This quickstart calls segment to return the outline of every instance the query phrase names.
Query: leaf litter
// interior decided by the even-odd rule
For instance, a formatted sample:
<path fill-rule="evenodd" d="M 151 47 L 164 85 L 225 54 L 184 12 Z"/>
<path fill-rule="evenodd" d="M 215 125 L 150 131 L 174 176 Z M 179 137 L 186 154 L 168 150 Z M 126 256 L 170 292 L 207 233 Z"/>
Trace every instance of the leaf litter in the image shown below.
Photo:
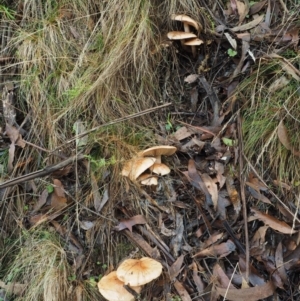
<path fill-rule="evenodd" d="M 299 250 L 298 225 L 295 204 L 288 204 L 290 211 L 278 204 L 272 192 L 274 183 L 292 194 L 298 183 L 285 183 L 271 173 L 267 186 L 250 172 L 243 186 L 240 176 L 246 175 L 245 170 L 239 170 L 238 157 L 243 155 L 242 141 L 237 136 L 235 109 L 237 101 L 235 93 L 241 77 L 249 74 L 257 60 L 276 60 L 287 74 L 272 82 L 268 89 L 271 94 L 287 86 L 291 78 L 299 82 L 300 72 L 292 63 L 275 52 L 262 56 L 259 46 L 260 41 L 274 41 L 280 45 L 287 42 L 296 48 L 300 29 L 292 27 L 277 33 L 276 39 L 272 35 L 275 31 L 271 10 L 276 8 L 273 3 L 262 1 L 249 5 L 248 1 L 231 0 L 220 16 L 227 16 L 209 39 L 205 32 L 201 33 L 205 46 L 216 51 L 215 59 L 209 58 L 207 67 L 202 56 L 203 48 L 198 48 L 199 61 L 190 61 L 180 75 L 187 103 L 174 105 L 178 120 L 172 120 L 171 131 L 157 131 L 160 138 L 159 143 L 176 147 L 177 152 L 169 158 L 160 159 L 171 168 L 171 173 L 164 176 L 156 175 L 157 184 L 141 189 L 140 176 L 152 177 L 151 167 L 157 159 L 146 155 L 147 167 L 136 176 L 132 169 L 144 160 L 139 156 L 120 160 L 128 167 L 119 178 L 126 183 L 126 189 L 112 192 L 110 180 L 112 173 L 99 179 L 95 170 L 91 171 L 86 167 L 80 172 L 89 174 L 91 189 L 83 196 L 92 201 L 87 206 L 74 202 L 74 197 L 78 192 L 79 179 L 74 177 L 74 170 L 69 166 L 67 172 L 60 171 L 50 177 L 53 188 L 51 193 L 44 187 L 36 189 L 38 194 L 34 201 L 28 201 L 29 209 L 26 217 L 29 221 L 29 229 L 49 222 L 66 243 L 66 249 L 74 255 L 73 266 L 77 272 L 82 268 L 80 278 L 97 271 L 84 258 L 98 226 L 97 218 L 105 216 L 114 226 L 105 235 L 124 236 L 141 251 L 163 263 L 166 275 L 154 283 L 153 295 L 159 296 L 164 285 L 165 290 L 179 295 L 182 300 L 260 300 L 273 295 L 275 291 L 284 296 L 283 290 L 287 288 L 293 269 L 298 267 Z M 11 143 L 9 147 L 8 171 L 13 172 L 18 146 L 24 148 L 26 143 L 17 127 L 7 123 L 6 134 Z M 88 131 L 87 123 L 80 118 L 73 125 L 76 148 L 88 152 L 88 136 L 81 135 Z M 277 137 L 281 144 L 295 156 L 299 156 L 299 151 L 293 147 L 284 119 L 280 119 L 277 129 Z M 246 234 L 242 227 L 248 213 L 249 233 L 249 250 L 244 249 Z M 188 56 L 190 51 L 175 42 L 172 47 Z M 237 57 L 227 58 L 228 46 L 237 50 Z M 77 215 L 70 224 L 64 221 L 73 209 Z M 82 287 L 77 285 L 78 301 L 83 293 Z M 246 209 L 241 197 L 243 190 L 247 197 Z M 70 27 L 73 37 L 78 37 L 78 31 Z M 218 75 L 214 66 L 222 66 Z M 285 241 L 289 242 L 290 249 L 284 245 Z M 128 253 L 123 256 L 136 256 Z M 87 189 L 83 184 L 80 189 Z M 135 200 L 134 193 L 138 195 Z"/>

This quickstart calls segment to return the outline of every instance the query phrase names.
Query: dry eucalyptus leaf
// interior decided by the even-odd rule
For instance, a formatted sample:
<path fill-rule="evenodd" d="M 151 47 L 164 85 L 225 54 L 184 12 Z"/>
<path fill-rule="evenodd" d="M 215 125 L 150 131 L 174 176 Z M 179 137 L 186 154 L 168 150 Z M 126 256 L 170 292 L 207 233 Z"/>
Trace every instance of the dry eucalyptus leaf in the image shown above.
<path fill-rule="evenodd" d="M 248 23 L 238 26 L 237 26 L 233 28 L 231 28 L 231 31 L 235 32 L 240 31 L 245 31 L 255 27 L 256 26 L 260 23 L 261 23 L 264 18 L 264 15 L 262 15 L 252 21 Z"/>
<path fill-rule="evenodd" d="M 169 273 L 170 281 L 172 281 L 178 276 L 182 269 L 183 259 L 184 261 L 184 255 L 180 255 L 176 260 L 171 266 L 169 270 Z"/>
<path fill-rule="evenodd" d="M 281 120 L 278 126 L 278 130 L 277 131 L 278 137 L 280 141 L 285 147 L 286 149 L 291 150 L 292 148 L 290 144 L 290 140 L 288 134 L 287 129 L 284 124 L 283 121 L 284 120 Z"/>
<path fill-rule="evenodd" d="M 283 221 L 281 221 L 270 215 L 265 213 L 263 213 L 254 208 L 251 208 L 251 212 L 255 213 L 254 214 L 254 217 L 260 220 L 270 227 L 271 228 L 279 232 L 286 234 L 292 234 L 298 232 L 293 229 L 287 224 Z"/>
<path fill-rule="evenodd" d="M 248 288 L 240 289 L 224 288 L 216 287 L 217 293 L 223 297 L 226 297 L 226 300 L 235 301 L 247 300 L 248 301 L 258 301 L 273 295 L 275 288 L 272 282 L 271 281 L 261 286 L 257 286 Z"/>
<path fill-rule="evenodd" d="M 223 288 L 230 288 L 235 289 L 235 288 L 228 277 L 225 273 L 221 267 L 218 263 L 216 263 L 213 268 L 213 276 L 215 276 L 216 277 L 218 281 L 218 285 Z"/>
<path fill-rule="evenodd" d="M 230 200 L 231 201 L 234 208 L 237 214 L 240 212 L 241 208 L 241 203 L 240 199 L 239 194 L 236 189 L 234 185 L 233 186 L 234 181 L 232 177 L 229 175 L 227 175 L 226 182 L 226 187 Z"/>

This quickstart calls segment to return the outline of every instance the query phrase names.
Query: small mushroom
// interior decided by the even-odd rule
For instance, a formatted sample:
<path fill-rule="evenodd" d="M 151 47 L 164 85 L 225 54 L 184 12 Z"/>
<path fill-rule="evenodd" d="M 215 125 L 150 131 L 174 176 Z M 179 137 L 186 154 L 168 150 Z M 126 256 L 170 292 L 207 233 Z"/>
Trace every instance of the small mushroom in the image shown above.
<path fill-rule="evenodd" d="M 184 27 L 184 31 L 187 33 L 189 33 L 191 32 L 190 27 L 191 26 L 196 29 L 199 35 L 199 31 L 203 28 L 200 28 L 199 24 L 194 20 L 188 16 L 186 15 L 180 14 L 182 15 L 177 15 L 173 14 L 171 17 L 172 20 L 174 20 L 182 22 Z M 194 58 L 196 55 L 196 50 L 195 46 L 199 45 L 201 44 L 187 44 L 184 42 L 183 41 L 182 45 L 186 46 L 190 46 L 192 47 L 192 51 Z"/>
<path fill-rule="evenodd" d="M 140 157 L 136 157 L 138 158 L 134 158 L 126 162 L 122 170 L 122 175 L 125 176 L 129 177 L 132 181 L 136 180 L 139 176 L 151 166 L 155 163 L 156 159 L 157 158 L 149 157 L 142 158 Z"/>
<path fill-rule="evenodd" d="M 191 46 L 196 46 L 200 45 L 204 43 L 201 39 L 197 38 L 193 38 L 193 39 L 186 40 L 184 43 L 184 45 Z"/>
<path fill-rule="evenodd" d="M 132 286 L 138 286 L 146 284 L 157 278 L 161 275 L 162 271 L 162 267 L 161 263 L 149 257 L 145 257 L 140 259 L 128 259 L 124 261 L 117 269 L 117 277 L 126 284 Z"/>
<path fill-rule="evenodd" d="M 162 155 L 169 156 L 173 155 L 177 150 L 177 148 L 173 146 L 160 145 L 162 146 L 158 146 L 152 147 L 143 151 L 139 153 L 139 156 L 144 157 L 149 157 L 147 156 L 155 157 L 156 159 L 155 163 L 161 163 L 161 157 Z"/>
<path fill-rule="evenodd" d="M 165 175 L 169 174 L 171 170 L 170 169 L 168 166 L 162 163 L 154 163 L 149 169 L 154 173 L 162 176 Z"/>
<path fill-rule="evenodd" d="M 117 277 L 117 273 L 118 272 L 114 271 L 109 274 L 101 278 L 101 279 L 98 283 L 98 288 L 102 296 L 109 301 L 134 301 L 135 297 L 127 291 L 124 287 L 124 282 L 123 282 Z M 129 287 L 135 291 L 135 292 L 140 293 L 142 288 L 141 286 L 131 286 Z"/>
<path fill-rule="evenodd" d="M 189 25 L 193 27 L 198 31 L 199 31 L 200 27 L 198 23 L 194 20 L 188 16 L 183 14 L 177 15 L 173 14 L 171 17 L 172 20 L 180 21 L 183 22 L 184 27 L 185 31 L 186 32 L 190 32 L 188 25 L 189 27 Z"/>
<path fill-rule="evenodd" d="M 158 184 L 158 177 L 148 173 L 145 173 L 138 177 L 140 178 L 136 179 L 141 182 L 142 185 L 152 186 L 151 185 L 157 186 Z"/>
<path fill-rule="evenodd" d="M 176 31 L 172 31 L 168 33 L 167 36 L 170 40 L 183 40 L 192 38 L 196 38 L 197 36 L 194 34 L 190 32 Z"/>

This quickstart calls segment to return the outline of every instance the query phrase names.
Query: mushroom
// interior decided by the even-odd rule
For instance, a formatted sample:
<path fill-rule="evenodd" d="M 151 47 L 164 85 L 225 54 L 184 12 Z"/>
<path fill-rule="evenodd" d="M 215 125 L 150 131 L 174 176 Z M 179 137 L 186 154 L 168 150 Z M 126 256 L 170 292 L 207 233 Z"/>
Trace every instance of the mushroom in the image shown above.
<path fill-rule="evenodd" d="M 170 168 L 166 165 L 162 163 L 154 163 L 149 169 L 154 173 L 160 175 L 166 175 L 170 173 Z"/>
<path fill-rule="evenodd" d="M 154 185 L 156 186 L 158 183 L 158 177 L 156 176 L 151 175 L 153 174 L 142 174 L 137 180 L 141 182 L 141 184 L 149 186 Z"/>
<path fill-rule="evenodd" d="M 172 31 L 168 33 L 167 36 L 170 40 L 183 40 L 192 38 L 196 38 L 197 36 L 194 34 L 190 32 L 174 31 Z"/>
<path fill-rule="evenodd" d="M 162 146 L 158 146 L 152 147 L 143 151 L 139 153 L 139 156 L 144 157 L 149 157 L 147 156 L 155 157 L 156 159 L 155 163 L 161 163 L 161 156 L 164 155 L 169 156 L 174 154 L 177 150 L 177 148 L 173 146 L 160 145 Z"/>
<path fill-rule="evenodd" d="M 123 282 L 117 277 L 117 273 L 118 272 L 114 271 L 109 274 L 101 278 L 101 279 L 98 283 L 98 288 L 103 297 L 107 299 L 109 301 L 134 301 L 135 297 L 127 291 L 124 287 L 124 282 Z M 141 286 L 131 286 L 129 287 L 135 291 L 135 292 L 140 293 L 142 288 Z"/>
<path fill-rule="evenodd" d="M 122 170 L 122 175 L 125 176 L 129 177 L 132 181 L 136 180 L 139 176 L 151 166 L 155 163 L 156 159 L 156 158 L 151 157 L 147 157 L 143 158 L 139 157 L 138 158 L 134 158 L 126 162 Z"/>
<path fill-rule="evenodd" d="M 183 14 L 177 15 L 173 14 L 171 17 L 172 20 L 180 21 L 183 22 L 185 32 L 190 32 L 190 30 L 189 25 L 195 28 L 197 31 L 198 32 L 200 28 L 199 24 L 194 20 L 188 16 Z"/>
<path fill-rule="evenodd" d="M 184 43 L 184 45 L 191 46 L 196 46 L 200 45 L 204 43 L 201 39 L 197 38 L 193 38 L 193 39 L 186 40 Z"/>
<path fill-rule="evenodd" d="M 188 16 L 181 14 L 182 15 L 177 15 L 173 14 L 171 17 L 172 20 L 181 21 L 183 24 L 184 28 L 184 32 L 189 33 L 191 32 L 190 27 L 191 26 L 195 28 L 198 33 L 202 29 L 197 22 Z M 203 43 L 199 38 L 197 43 L 195 40 L 195 44 L 186 44 L 186 42 L 182 42 L 182 45 L 186 46 L 190 46 L 192 47 L 192 51 L 194 58 L 196 55 L 196 50 L 195 46 L 199 45 Z M 198 44 L 199 42 L 200 40 L 202 43 Z M 193 37 L 196 38 L 197 36 Z"/>
<path fill-rule="evenodd" d="M 161 275 L 162 271 L 162 267 L 161 263 L 149 257 L 145 257 L 140 259 L 127 259 L 118 267 L 117 272 L 117 277 L 126 284 L 133 286 L 138 286 L 143 285 L 157 278 Z"/>

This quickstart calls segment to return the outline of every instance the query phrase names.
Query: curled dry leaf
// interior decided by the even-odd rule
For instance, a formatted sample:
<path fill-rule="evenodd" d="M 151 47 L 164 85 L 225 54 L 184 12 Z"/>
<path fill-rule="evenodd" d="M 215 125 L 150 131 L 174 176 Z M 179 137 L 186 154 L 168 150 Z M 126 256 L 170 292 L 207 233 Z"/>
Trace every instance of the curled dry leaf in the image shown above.
<path fill-rule="evenodd" d="M 235 250 L 236 248 L 235 244 L 230 240 L 227 240 L 227 241 L 218 245 L 214 245 L 199 252 L 192 256 L 194 259 L 194 257 L 198 257 L 213 256 L 213 257 L 217 256 L 224 257 L 226 256 Z"/>
<path fill-rule="evenodd" d="M 254 214 L 254 217 L 260 220 L 273 229 L 279 232 L 286 234 L 292 234 L 298 232 L 293 229 L 287 224 L 283 221 L 281 221 L 270 215 L 265 213 L 263 213 L 254 208 L 251 208 L 251 212 L 255 213 Z"/>
<path fill-rule="evenodd" d="M 139 224 L 145 224 L 147 223 L 145 219 L 142 215 L 137 215 L 125 220 L 121 220 L 119 224 L 114 229 L 118 231 L 120 231 L 126 229 L 126 228 L 132 232 L 132 226 Z"/>

